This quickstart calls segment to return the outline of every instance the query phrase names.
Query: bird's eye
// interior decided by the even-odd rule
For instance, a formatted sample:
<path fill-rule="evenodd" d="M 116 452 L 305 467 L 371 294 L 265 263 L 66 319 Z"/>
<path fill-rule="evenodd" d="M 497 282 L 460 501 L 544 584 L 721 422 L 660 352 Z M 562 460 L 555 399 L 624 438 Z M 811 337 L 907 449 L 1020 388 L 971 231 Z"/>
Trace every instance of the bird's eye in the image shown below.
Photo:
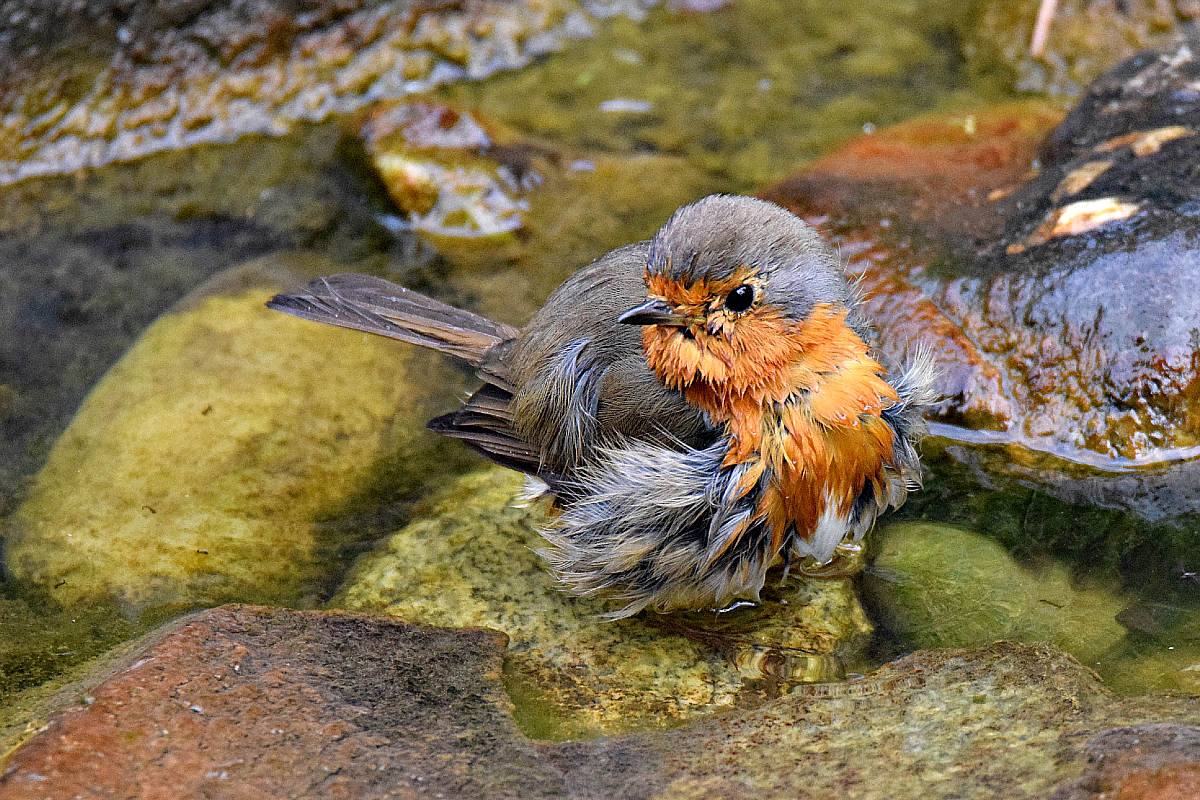
<path fill-rule="evenodd" d="M 752 286 L 748 284 L 743 284 L 732 290 L 728 295 L 724 304 L 727 309 L 735 313 L 740 313 L 746 311 L 752 304 L 754 300 L 754 290 Z"/>

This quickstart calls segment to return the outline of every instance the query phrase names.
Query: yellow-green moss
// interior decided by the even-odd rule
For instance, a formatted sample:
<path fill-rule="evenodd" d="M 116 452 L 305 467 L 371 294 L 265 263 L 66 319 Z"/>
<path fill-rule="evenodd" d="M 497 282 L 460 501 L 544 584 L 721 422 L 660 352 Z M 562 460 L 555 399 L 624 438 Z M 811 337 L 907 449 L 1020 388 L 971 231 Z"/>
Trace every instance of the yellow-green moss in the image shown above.
<path fill-rule="evenodd" d="M 877 556 L 864 581 L 880 624 L 901 638 L 905 649 L 972 646 L 1000 639 L 1055 643 L 1089 666 L 1125 637 L 1125 630 L 1115 618 L 1127 602 L 1114 591 L 1102 586 L 1087 586 L 1073 582 L 1065 566 L 1053 563 L 1036 569 L 1022 568 L 1000 544 L 979 534 L 942 524 L 916 522 L 889 524 L 876 532 Z"/>
<path fill-rule="evenodd" d="M 427 502 L 413 522 L 391 536 L 376 552 L 362 557 L 331 606 L 391 613 L 411 621 L 442 626 L 484 626 L 508 633 L 510 644 L 506 678 L 532 734 L 567 736 L 664 724 L 744 701 L 747 690 L 764 691 L 763 682 L 774 682 L 776 688 L 811 676 L 787 671 L 789 654 L 816 653 L 831 658 L 862 646 L 870 628 L 848 580 L 828 580 L 774 587 L 763 606 L 722 614 L 646 615 L 608 623 L 599 616 L 611 608 L 601 601 L 580 599 L 563 594 L 534 551 L 542 544 L 535 527 L 546 522 L 542 509 L 513 507 L 522 478 L 506 470 L 492 469 L 463 476 Z M 774 652 L 767 670 L 755 653 Z"/>
<path fill-rule="evenodd" d="M 1081 94 L 1088 84 L 1105 71 L 1138 52 L 1160 44 L 1187 23 L 1195 21 L 1198 15 L 1194 4 L 1172 0 L 1124 0 L 1120 2 L 1094 2 L 1090 0 L 1062 0 L 1056 5 L 1043 54 L 1035 56 L 1030 52 L 1032 36 L 1040 5 L 1039 0 L 1019 0 L 1015 2 L 990 2 L 976 4 L 976 20 L 963 28 L 963 47 L 967 60 L 967 74 L 976 81 L 997 70 L 1012 74 L 1004 76 L 1020 90 L 1073 98 Z"/>
<path fill-rule="evenodd" d="M 380 479 L 417 484 L 428 463 L 420 454 L 435 440 L 422 432 L 430 399 L 455 390 L 439 358 L 384 339 L 295 319 L 264 308 L 271 289 L 243 288 L 231 294 L 200 299 L 156 321 L 92 391 L 52 451 L 29 496 L 9 525 L 5 565 L 17 580 L 33 584 L 64 605 L 112 597 L 134 611 L 167 604 L 213 603 L 229 599 L 287 604 L 301 602 L 325 578 L 335 544 L 322 537 L 317 522 L 344 513 Z"/>

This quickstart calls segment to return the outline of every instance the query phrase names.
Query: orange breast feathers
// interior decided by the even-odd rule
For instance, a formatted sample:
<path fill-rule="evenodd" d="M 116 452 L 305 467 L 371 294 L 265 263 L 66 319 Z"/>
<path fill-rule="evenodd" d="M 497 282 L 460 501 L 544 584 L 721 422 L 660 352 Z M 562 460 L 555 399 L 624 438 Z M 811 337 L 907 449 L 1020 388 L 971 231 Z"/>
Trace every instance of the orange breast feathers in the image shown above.
<path fill-rule="evenodd" d="M 883 367 L 869 355 L 867 345 L 846 322 L 847 310 L 839 306 L 819 303 L 804 321 L 787 319 L 781 309 L 768 306 L 757 307 L 714 333 L 711 324 L 698 322 L 688 329 L 647 326 L 642 335 L 648 364 L 664 385 L 681 390 L 689 402 L 705 410 L 716 424 L 725 423 L 732 439 L 724 464 L 750 463 L 743 490 L 748 492 L 767 469 L 772 475 L 757 518 L 767 520 L 779 547 L 792 523 L 801 537 L 807 538 L 827 509 L 846 519 L 868 480 L 875 486 L 878 497 L 887 497 L 884 465 L 890 463 L 895 433 L 879 414 L 898 399 L 895 389 L 879 376 Z"/>

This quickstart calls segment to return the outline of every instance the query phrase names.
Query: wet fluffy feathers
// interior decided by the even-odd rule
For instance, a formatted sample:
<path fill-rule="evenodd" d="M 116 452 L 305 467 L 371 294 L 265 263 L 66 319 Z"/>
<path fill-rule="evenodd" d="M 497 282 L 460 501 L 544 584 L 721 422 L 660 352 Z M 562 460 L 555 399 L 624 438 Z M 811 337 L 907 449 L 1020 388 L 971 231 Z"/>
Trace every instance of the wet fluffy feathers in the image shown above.
<path fill-rule="evenodd" d="M 340 293 L 312 284 L 309 294 L 277 298 L 274 307 L 309 318 L 379 333 L 465 357 L 486 383 L 460 410 L 431 422 L 433 429 L 463 439 L 488 457 L 545 481 L 563 511 L 546 531 L 545 558 L 561 581 L 578 594 L 607 596 L 622 603 L 614 618 L 652 609 L 693 608 L 758 594 L 772 561 L 788 552 L 827 560 L 844 535 L 861 537 L 885 508 L 898 505 L 921 478 L 915 445 L 923 430 L 920 412 L 930 401 L 931 361 L 921 353 L 891 382 L 868 348 L 870 332 L 832 252 L 804 222 L 777 206 L 750 198 L 714 196 L 680 209 L 653 239 L 614 250 L 566 280 L 520 333 L 402 289 L 340 278 Z M 685 327 L 621 325 L 616 318 L 648 296 L 664 299 L 692 322 Z M 724 297 L 743 282 L 755 287 L 756 303 L 742 314 L 723 308 Z"/>

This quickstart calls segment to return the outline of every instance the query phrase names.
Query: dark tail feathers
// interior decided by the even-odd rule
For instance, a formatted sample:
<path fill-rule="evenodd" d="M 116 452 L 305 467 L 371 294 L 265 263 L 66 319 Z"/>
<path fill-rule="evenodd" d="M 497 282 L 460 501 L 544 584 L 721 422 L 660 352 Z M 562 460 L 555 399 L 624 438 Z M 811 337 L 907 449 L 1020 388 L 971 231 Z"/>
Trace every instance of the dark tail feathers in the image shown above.
<path fill-rule="evenodd" d="M 479 365 L 487 351 L 497 343 L 515 337 L 519 331 L 512 327 L 446 304 L 377 277 L 360 274 L 340 274 L 312 280 L 303 292 L 278 294 L 266 306 L 297 317 L 381 335 L 429 348 L 458 357 L 475 366 Z"/>

